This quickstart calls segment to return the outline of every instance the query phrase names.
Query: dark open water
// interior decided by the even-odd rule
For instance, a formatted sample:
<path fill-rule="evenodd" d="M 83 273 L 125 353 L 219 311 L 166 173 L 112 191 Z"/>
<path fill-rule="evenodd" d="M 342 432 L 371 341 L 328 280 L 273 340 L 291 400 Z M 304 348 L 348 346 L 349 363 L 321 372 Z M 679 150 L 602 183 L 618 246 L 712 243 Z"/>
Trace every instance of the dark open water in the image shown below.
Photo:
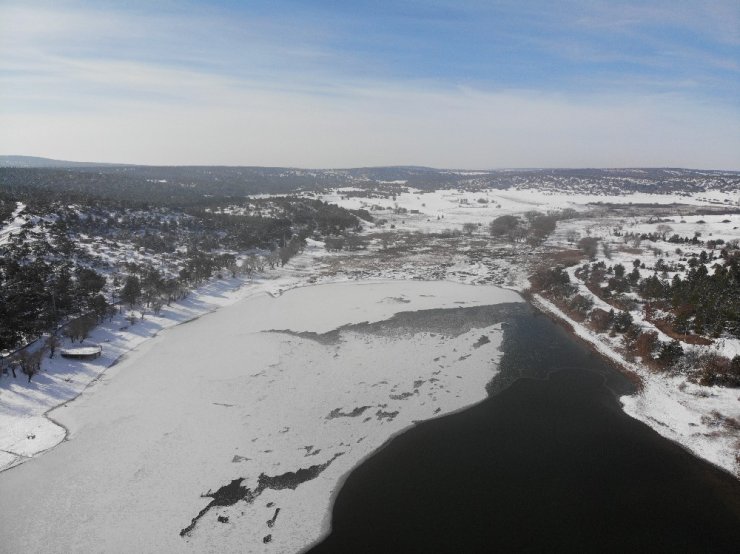
<path fill-rule="evenodd" d="M 334 504 L 331 535 L 310 551 L 317 553 L 394 552 L 606 552 L 740 552 L 740 481 L 694 456 L 622 412 L 616 395 L 632 391 L 632 384 L 622 375 L 548 319 L 524 307 L 507 321 L 501 372 L 489 386 L 490 398 L 463 412 L 421 424 L 398 437 L 356 469 L 345 482 Z"/>

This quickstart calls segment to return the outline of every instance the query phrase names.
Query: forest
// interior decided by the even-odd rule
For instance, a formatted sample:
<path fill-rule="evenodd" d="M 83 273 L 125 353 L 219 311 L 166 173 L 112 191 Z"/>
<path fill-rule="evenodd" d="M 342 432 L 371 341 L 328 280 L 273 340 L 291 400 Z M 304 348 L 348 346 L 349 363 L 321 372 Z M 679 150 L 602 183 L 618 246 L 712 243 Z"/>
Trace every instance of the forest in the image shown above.
<path fill-rule="evenodd" d="M 153 310 L 185 295 L 187 291 L 215 275 L 234 275 L 283 264 L 302 249 L 306 238 L 347 235 L 359 231 L 370 214 L 350 211 L 317 199 L 294 196 L 249 198 L 242 193 L 231 197 L 232 185 L 215 182 L 189 187 L 144 181 L 123 171 L 106 172 L 76 169 L 0 169 L 0 229 L 19 205 L 23 206 L 24 223 L 19 231 L 8 235 L 0 243 L 0 351 L 13 351 L 47 334 L 69 333 L 83 339 L 85 331 L 121 305 L 143 305 Z"/>
<path fill-rule="evenodd" d="M 608 311 L 594 306 L 594 300 L 587 295 L 579 294 L 564 266 L 539 269 L 531 279 L 532 291 L 544 293 L 576 321 L 585 322 L 595 332 L 621 336 L 627 359 L 634 360 L 638 355 L 644 364 L 660 371 L 677 371 L 687 373 L 690 379 L 705 385 L 740 387 L 740 355 L 731 359 L 712 353 L 698 354 L 685 345 L 708 345 L 725 334 L 740 339 L 740 250 L 724 248 L 716 255 L 703 251 L 686 259 L 686 267 L 672 267 L 659 258 L 651 275 L 641 278 L 641 271 L 646 269 L 644 263 L 635 258 L 630 269 L 621 264 L 608 265 L 603 261 L 587 263 L 576 269 L 575 276 L 584 283 L 588 291 L 611 306 Z M 657 332 L 639 325 L 633 316 L 636 312 L 672 340 L 660 340 Z M 583 240 L 581 246 L 587 254 L 593 246 L 592 240 Z M 686 269 L 683 279 L 677 269 Z M 670 279 L 669 272 L 675 272 Z"/>

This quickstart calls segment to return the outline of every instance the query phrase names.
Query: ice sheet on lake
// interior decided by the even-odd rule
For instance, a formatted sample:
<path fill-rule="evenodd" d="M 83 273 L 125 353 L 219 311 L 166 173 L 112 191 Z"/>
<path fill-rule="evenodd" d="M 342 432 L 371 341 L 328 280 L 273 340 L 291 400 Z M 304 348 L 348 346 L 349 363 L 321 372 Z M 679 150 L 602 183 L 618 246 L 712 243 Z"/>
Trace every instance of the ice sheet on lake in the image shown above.
<path fill-rule="evenodd" d="M 43 456 L 0 475 L 0 506 L 5 514 L 3 546 L 14 551 L 90 551 L 193 552 L 212 551 L 297 551 L 327 530 L 331 498 L 348 470 L 394 435 L 416 422 L 454 411 L 485 398 L 485 385 L 496 372 L 502 331 L 499 319 L 481 317 L 482 306 L 521 301 L 515 293 L 493 287 L 436 282 L 326 284 L 290 291 L 277 298 L 259 295 L 165 332 L 109 371 L 108 377 L 73 402 L 50 413 L 70 430 L 71 438 Z M 473 324 L 461 325 L 460 318 L 433 312 L 426 329 L 418 318 L 395 316 L 401 312 L 447 309 L 459 315 L 462 308 L 470 308 L 478 315 Z M 240 479 L 230 490 L 244 496 L 234 502 L 213 502 L 221 488 Z"/>

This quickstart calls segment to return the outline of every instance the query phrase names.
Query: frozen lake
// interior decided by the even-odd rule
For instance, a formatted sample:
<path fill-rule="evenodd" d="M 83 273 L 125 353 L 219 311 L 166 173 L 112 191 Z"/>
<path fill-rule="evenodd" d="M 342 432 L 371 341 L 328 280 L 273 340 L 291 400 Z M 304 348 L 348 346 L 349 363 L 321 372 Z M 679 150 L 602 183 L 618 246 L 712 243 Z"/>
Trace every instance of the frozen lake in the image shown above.
<path fill-rule="evenodd" d="M 507 319 L 498 373 L 487 387 L 492 396 L 477 405 L 446 417 L 424 422 L 397 437 L 352 472 L 334 502 L 331 535 L 311 550 L 311 554 L 402 552 L 737 552 L 740 541 L 740 482 L 730 474 L 701 459 L 624 413 L 617 397 L 636 391 L 630 380 L 548 318 L 520 305 Z"/>
<path fill-rule="evenodd" d="M 332 284 L 296 289 L 276 298 L 261 294 L 164 332 L 122 360 L 76 400 L 49 413 L 52 418 L 69 430 L 69 439 L 42 456 L 0 474 L 3 552 L 50 552 L 95 551 L 115 552 L 296 551 L 318 539 L 328 528 L 332 498 L 346 473 L 393 436 L 417 422 L 450 413 L 485 399 L 485 387 L 497 373 L 503 324 L 509 308 L 522 300 L 517 294 L 495 287 L 412 281 L 404 282 Z"/>

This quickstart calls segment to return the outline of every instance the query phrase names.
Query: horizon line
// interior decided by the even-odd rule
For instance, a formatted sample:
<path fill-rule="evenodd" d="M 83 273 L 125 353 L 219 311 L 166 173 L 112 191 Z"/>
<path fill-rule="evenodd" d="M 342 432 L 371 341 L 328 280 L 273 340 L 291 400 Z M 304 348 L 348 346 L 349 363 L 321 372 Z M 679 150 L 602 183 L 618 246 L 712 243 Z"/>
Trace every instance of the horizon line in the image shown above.
<path fill-rule="evenodd" d="M 108 162 L 65 160 L 40 156 L 17 154 L 0 154 L 0 161 L 7 158 L 23 158 L 56 162 L 63 164 L 78 164 L 93 167 L 114 166 L 119 167 L 180 168 L 203 168 L 208 167 L 241 168 L 285 169 L 301 170 L 328 171 L 367 169 L 413 168 L 440 171 L 474 171 L 487 172 L 510 171 L 585 170 L 674 170 L 699 171 L 740 172 L 740 168 L 733 169 L 700 167 L 656 166 L 538 166 L 485 168 L 457 167 L 438 167 L 414 164 L 367 165 L 324 167 L 305 167 L 294 165 L 279 165 L 229 164 L 220 163 L 214 164 L 201 163 L 195 164 L 156 164 L 121 162 Z M 9 165 L 0 165 L 0 169 L 7 168 L 43 169 L 36 167 L 29 167 Z M 45 168 L 64 167 L 50 165 Z"/>

